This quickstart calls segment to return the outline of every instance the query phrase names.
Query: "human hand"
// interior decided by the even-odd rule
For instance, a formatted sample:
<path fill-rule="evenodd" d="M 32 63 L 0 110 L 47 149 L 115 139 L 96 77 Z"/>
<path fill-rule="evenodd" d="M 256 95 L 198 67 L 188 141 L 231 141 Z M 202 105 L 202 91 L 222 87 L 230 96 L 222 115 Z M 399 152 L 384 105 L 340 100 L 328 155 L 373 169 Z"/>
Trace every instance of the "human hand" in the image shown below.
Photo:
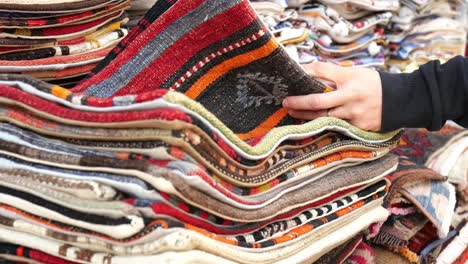
<path fill-rule="evenodd" d="M 312 76 L 318 78 L 334 82 L 336 86 L 337 90 L 327 93 L 287 97 L 283 102 L 283 107 L 289 109 L 289 114 L 296 118 L 310 120 L 320 117 L 324 117 L 328 116 L 346 120 L 351 124 L 362 129 L 372 131 L 379 131 L 381 127 L 382 109 L 382 86 L 380 76 L 378 72 L 374 70 L 366 69 L 346 68 L 327 63 L 320 62 L 316 62 L 304 66 L 305 70 Z"/>

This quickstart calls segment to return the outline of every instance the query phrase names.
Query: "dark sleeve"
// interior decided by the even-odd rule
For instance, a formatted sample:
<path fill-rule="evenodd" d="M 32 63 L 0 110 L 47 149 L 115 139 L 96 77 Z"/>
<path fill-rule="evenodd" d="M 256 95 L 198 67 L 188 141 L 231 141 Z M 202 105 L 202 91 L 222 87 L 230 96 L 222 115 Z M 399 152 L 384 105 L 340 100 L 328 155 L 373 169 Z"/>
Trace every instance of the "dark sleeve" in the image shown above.
<path fill-rule="evenodd" d="M 452 120 L 464 127 L 468 127 L 468 58 L 458 56 L 443 64 L 438 61 L 432 61 L 422 66 L 414 72 L 409 74 L 392 74 L 380 72 L 382 84 L 382 132 L 389 131 L 404 127 L 413 128 L 427 128 L 430 130 L 438 130 L 444 125 L 447 120 Z"/>

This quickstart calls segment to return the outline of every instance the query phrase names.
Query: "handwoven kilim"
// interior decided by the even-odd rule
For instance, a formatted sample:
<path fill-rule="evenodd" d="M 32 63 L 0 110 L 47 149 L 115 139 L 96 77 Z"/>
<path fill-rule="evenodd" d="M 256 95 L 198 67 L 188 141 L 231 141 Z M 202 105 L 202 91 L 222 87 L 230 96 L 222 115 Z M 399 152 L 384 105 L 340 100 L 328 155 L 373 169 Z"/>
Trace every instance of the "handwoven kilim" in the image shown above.
<path fill-rule="evenodd" d="M 225 126 L 226 125 L 205 109 L 188 98 L 178 93 L 159 90 L 152 95 L 154 99 L 162 98 L 157 102 L 165 103 L 170 103 L 182 106 L 181 109 L 185 109 L 191 113 L 196 112 L 202 116 L 201 121 L 206 125 L 208 120 L 214 127 L 212 130 L 221 132 L 224 137 L 229 139 L 229 141 L 240 147 L 245 151 L 252 149 L 259 149 L 255 151 L 250 150 L 249 153 L 262 153 L 270 151 L 276 147 L 280 142 L 288 138 L 288 135 L 295 134 L 303 134 L 304 137 L 317 134 L 329 127 L 335 127 L 336 130 L 361 140 L 376 141 L 384 141 L 390 139 L 396 132 L 381 134 L 366 132 L 351 126 L 344 121 L 332 118 L 320 118 L 300 126 L 293 126 L 279 127 L 271 130 L 253 147 L 248 144 L 237 135 L 232 134 L 232 130 Z M 34 111 L 45 111 L 50 112 L 50 107 L 61 109 L 62 107 L 55 105 L 45 108 L 40 106 L 51 102 L 37 98 L 12 88 L 4 87 L 0 91 L 2 91 L 2 97 L 8 97 L 17 101 L 22 101 L 37 109 Z M 94 116 L 88 112 L 86 118 L 81 111 L 78 111 L 65 108 L 62 110 L 53 111 L 61 114 L 61 116 L 66 117 L 75 112 L 73 115 L 75 119 L 91 121 L 88 117 Z M 41 90 L 66 96 L 70 95 L 67 89 L 56 90 L 56 87 L 42 83 Z M 104 99 L 102 100 L 96 99 L 95 103 L 102 104 L 108 104 L 113 102 L 115 98 L 110 100 Z M 1 78 L 16 79 L 16 76 L 9 75 L 5 75 Z M 31 93 L 42 94 L 38 91 L 30 90 Z M 93 102 L 92 98 L 87 98 L 88 103 Z M 28 80 L 35 84 L 39 84 L 35 80 Z M 126 97 L 121 99 L 127 100 L 134 97 Z M 96 113 L 97 117 L 105 113 Z M 30 99 L 26 101 L 23 97 L 29 97 Z M 52 97 L 43 95 L 49 99 Z M 103 122 L 101 117 L 99 122 Z M 133 114 L 132 111 L 127 114 Z M 19 78 L 25 79 L 23 76 Z"/>
<path fill-rule="evenodd" d="M 71 25 L 54 28 L 50 28 L 25 30 L 21 30 L 4 28 L 0 29 L 0 36 L 5 38 L 10 37 L 28 39 L 48 39 L 52 38 L 63 39 L 70 39 L 84 36 L 97 31 L 105 27 L 106 25 L 114 23 L 121 23 L 126 21 L 123 11 L 122 11 L 112 14 L 105 17 L 97 20 L 76 25 Z"/>
<path fill-rule="evenodd" d="M 65 14 L 61 15 L 57 14 L 52 17 L 36 18 L 10 18 L 8 19 L 0 18 L 0 27 L 5 28 L 13 27 L 14 28 L 37 28 L 56 27 L 60 25 L 74 24 L 85 21 L 94 20 L 105 15 L 106 13 L 127 8 L 130 1 L 124 0 L 119 3 L 113 3 L 107 6 L 102 7 L 82 12 L 70 14 Z"/>
<path fill-rule="evenodd" d="M 89 180 L 69 179 L 63 177 L 59 177 L 51 175 L 47 175 L 25 171 L 0 170 L 0 174 L 9 176 L 14 175 L 18 178 L 21 178 L 34 183 L 39 186 L 46 187 L 49 189 L 55 190 L 63 193 L 72 195 L 77 198 L 99 201 L 107 201 L 116 200 L 120 193 L 115 189 L 110 186 L 94 181 Z"/>
<path fill-rule="evenodd" d="M 19 12 L 24 11 L 34 13 L 34 12 L 43 13 L 55 13 L 72 12 L 76 11 L 94 9 L 99 7 L 108 5 L 111 2 L 121 2 L 121 0 L 89 0 L 85 1 L 81 0 L 38 0 L 33 3 L 29 1 L 25 0 L 4 0 L 0 5 L 0 10 L 5 10 L 10 12 L 15 11 Z"/>
<path fill-rule="evenodd" d="M 31 260 L 36 261 L 40 263 L 59 264 L 72 264 L 76 262 L 68 261 L 48 254 L 40 251 L 29 248 L 27 248 L 16 245 L 4 243 L 0 243 L 0 254 L 2 255 L 6 254 L 21 257 L 27 260 Z"/>
<path fill-rule="evenodd" d="M 57 46 L 53 47 L 36 49 L 20 51 L 10 52 L 0 54 L 0 61 L 12 61 L 31 60 L 35 60 L 47 58 L 57 56 L 66 56 L 71 55 L 78 54 L 82 55 L 93 50 L 106 49 L 104 48 L 112 47 L 116 44 L 119 39 L 123 38 L 127 34 L 127 30 L 123 29 L 119 29 L 102 35 L 79 44 L 64 46 Z"/>
<path fill-rule="evenodd" d="M 147 212 L 144 214 L 152 218 L 156 218 L 160 215 L 170 215 L 182 221 L 204 229 L 214 233 L 233 236 L 243 234 L 237 238 L 246 240 L 251 238 L 257 239 L 265 235 L 269 232 L 278 232 L 270 227 L 286 228 L 286 226 L 294 226 L 299 224 L 307 219 L 316 218 L 317 216 L 332 212 L 339 207 L 341 203 L 348 203 L 350 198 L 354 199 L 357 197 L 376 190 L 385 186 L 382 182 L 371 185 L 366 184 L 359 186 L 346 189 L 296 209 L 261 222 L 245 223 L 240 223 L 219 217 L 197 208 L 182 201 L 176 197 L 162 193 L 161 195 L 166 198 L 172 207 L 164 203 L 157 201 L 138 199 L 129 200 L 128 202 L 138 207 L 139 210 L 149 206 L 153 214 Z M 245 236 L 250 232 L 253 236 Z M 258 231 L 263 230 L 263 232 Z"/>
<path fill-rule="evenodd" d="M 146 253 L 153 252 L 152 254 L 160 252 L 164 249 L 169 250 L 186 250 L 190 248 L 201 248 L 203 251 L 215 253 L 214 250 L 221 250 L 226 253 L 222 256 L 245 263 L 254 256 L 258 256 L 258 260 L 262 262 L 270 262 L 275 259 L 279 255 L 291 255 L 301 250 L 307 245 L 311 244 L 324 234 L 345 223 L 338 221 L 334 221 L 314 231 L 317 236 L 308 236 L 302 239 L 300 243 L 293 244 L 280 248 L 268 251 L 264 250 L 257 251 L 256 249 L 246 249 L 240 252 L 240 248 L 233 248 L 228 241 L 221 239 L 214 235 L 200 229 L 174 221 L 162 220 L 157 220 L 153 223 L 156 232 L 162 228 L 168 231 L 172 229 L 176 232 L 171 232 L 167 235 L 148 243 L 155 245 L 152 247 L 148 245 L 145 249 L 137 246 L 134 248 L 140 248 Z M 352 213 L 342 216 L 344 222 L 355 220 L 365 213 L 375 208 L 378 203 L 374 203 L 357 210 L 356 213 Z M 8 234 L 18 233 L 12 230 L 8 231 L 2 227 L 2 240 Z M 41 245 L 33 242 L 32 244 L 36 244 L 34 248 L 45 249 L 47 244 Z M 53 254 L 57 254 L 52 247 L 48 249 Z M 36 238 L 30 241 L 37 241 Z M 82 254 L 77 254 L 74 256 L 79 256 Z M 27 242 L 28 246 L 32 243 Z M 65 254 L 59 254 L 65 257 Z M 180 229 L 184 227 L 188 229 Z M 32 236 L 38 238 L 37 236 Z"/>
<path fill-rule="evenodd" d="M 130 95 L 141 97 L 157 88 L 171 89 L 183 92 L 189 97 L 200 102 L 237 133 L 246 133 L 250 135 L 258 135 L 259 131 L 266 131 L 280 124 L 290 124 L 292 120 L 286 121 L 286 111 L 281 109 L 281 102 L 287 95 L 317 92 L 324 92 L 327 88 L 307 75 L 302 69 L 288 58 L 286 54 L 258 19 L 247 1 L 236 0 L 223 2 L 199 1 L 179 1 L 146 29 L 116 57 L 112 64 L 77 87 L 73 91 L 100 98 Z M 224 94 L 222 99 L 230 103 L 231 108 L 218 113 L 209 102 L 220 100 L 209 96 Z M 195 43 L 181 53 L 174 52 L 185 46 L 187 42 Z M 223 84 L 227 82 L 236 83 L 237 92 Z M 175 38 L 179 39 L 172 46 L 165 42 Z M 262 89 L 255 91 L 248 90 L 254 84 Z M 189 21 L 188 26 L 181 31 L 179 25 Z M 250 119 L 254 112 L 257 116 L 262 113 L 257 120 Z M 269 76 L 270 72 L 276 72 L 275 76 Z M 151 78 L 151 82 L 146 82 L 144 78 Z M 163 64 L 171 67 L 157 67 Z M 243 115 L 231 115 L 234 112 Z M 288 78 L 292 74 L 295 78 Z M 114 81 L 118 79 L 127 81 Z M 157 42 L 158 48 L 154 48 Z"/>
<path fill-rule="evenodd" d="M 223 169 L 223 161 L 211 160 L 209 155 L 202 157 L 197 156 L 197 161 L 194 165 L 204 166 L 220 178 L 237 183 L 243 186 L 258 186 L 268 183 L 279 175 L 285 178 L 282 182 L 292 179 L 299 180 L 307 175 L 312 175 L 323 171 L 336 164 L 342 163 L 347 161 L 358 162 L 366 161 L 375 159 L 387 153 L 385 149 L 389 145 L 383 144 L 376 144 L 364 143 L 348 140 L 329 145 L 324 147 L 281 163 L 271 168 L 255 168 L 250 169 L 238 168 L 234 169 L 234 164 L 230 164 L 231 170 Z M 206 174 L 208 173 L 187 163 L 184 169 L 178 169 L 176 165 L 185 163 L 165 160 L 160 161 L 140 154 L 129 152 L 119 151 L 112 156 L 100 159 L 98 154 L 84 156 L 81 163 L 76 155 L 70 162 L 73 164 L 87 164 L 91 167 L 93 163 L 87 163 L 94 159 L 94 164 L 107 165 L 113 167 L 130 168 L 123 165 L 133 163 L 134 168 L 146 171 L 148 167 L 152 165 L 157 166 L 172 167 L 171 166 L 182 173 L 191 174 Z M 143 130 L 134 131 L 130 130 L 93 130 L 88 129 L 88 136 L 96 138 L 106 138 L 109 140 L 117 140 L 121 138 L 118 134 L 136 137 L 134 136 L 138 133 L 143 133 Z M 160 139 L 169 143 L 176 143 L 177 135 L 168 131 L 161 130 L 158 134 L 154 133 L 155 139 Z M 14 143 L 8 144 L 5 142 L 1 144 L 3 150 L 11 151 L 20 154 L 18 145 Z M 45 151 L 41 158 L 51 160 Z M 64 135 L 73 137 L 75 135 L 64 132 Z M 75 127 L 74 132 L 76 133 L 81 130 Z M 93 135 L 89 133 L 94 131 L 99 132 Z M 139 160 L 139 162 L 131 161 L 128 159 Z M 183 152 L 176 154 L 179 158 Z M 58 157 L 55 155 L 51 155 L 53 156 L 52 160 Z M 191 151 L 196 156 L 197 151 Z M 21 151 L 23 155 L 29 155 L 22 151 Z M 28 156 L 33 158 L 36 156 Z"/>
<path fill-rule="evenodd" d="M 308 222 L 302 223 L 307 226 L 316 228 L 308 230 L 304 226 L 295 228 L 294 226 L 288 227 L 289 232 L 302 232 L 302 235 L 310 235 L 310 232 L 330 222 L 339 220 L 343 216 L 352 212 L 380 198 L 384 194 L 381 192 L 369 196 L 365 199 L 347 206 L 342 207 L 333 212 L 327 212 L 325 208 L 319 209 L 324 211 L 320 214 L 329 215 L 325 217 L 321 215 L 314 216 L 310 215 L 308 218 L 303 220 Z M 256 243 L 243 240 L 239 238 L 230 237 L 226 237 L 226 240 L 222 240 L 223 236 L 212 234 L 211 237 L 216 238 L 221 242 L 228 243 L 227 241 L 235 242 L 238 246 L 245 247 L 252 247 L 256 244 L 261 245 L 264 247 L 269 247 L 290 241 L 291 239 L 284 240 L 288 237 L 283 234 L 281 240 L 277 238 L 266 241 L 260 243 Z M 119 245 L 123 247 L 126 243 L 128 248 L 132 244 L 136 245 L 145 241 L 151 241 L 147 239 L 144 240 L 140 238 L 138 243 L 132 241 L 132 240 L 123 241 L 116 240 L 112 242 L 109 239 L 107 248 L 113 252 L 121 254 L 123 249 L 115 246 Z M 76 239 L 76 235 L 85 237 L 86 233 L 82 233 L 63 235 L 59 236 L 50 231 L 47 233 L 50 238 L 61 240 L 64 242 L 71 242 L 76 240 L 75 244 L 81 244 Z M 5 226 L 9 226 L 16 227 L 17 230 L 21 230 L 30 233 L 40 235 L 39 228 L 29 229 L 24 225 L 19 225 L 20 221 L 15 221 L 18 223 L 9 223 L 4 219 L 0 222 Z M 190 225 L 186 225 L 189 229 L 208 234 L 207 232 L 203 232 L 202 230 Z M 183 223 L 177 223 L 171 220 L 172 224 L 171 228 L 179 228 Z M 88 245 L 98 247 L 99 243 L 94 242 Z M 147 231 L 141 234 L 148 237 L 149 235 Z M 41 223 L 37 222 L 29 225 L 38 225 Z M 276 231 L 270 231 L 273 232 L 281 232 L 281 230 Z M 157 220 L 154 222 L 161 222 L 161 220 Z M 103 241 L 108 239 L 100 238 Z M 155 233 L 150 236 L 154 237 Z M 307 215 L 307 211 L 303 213 Z"/>

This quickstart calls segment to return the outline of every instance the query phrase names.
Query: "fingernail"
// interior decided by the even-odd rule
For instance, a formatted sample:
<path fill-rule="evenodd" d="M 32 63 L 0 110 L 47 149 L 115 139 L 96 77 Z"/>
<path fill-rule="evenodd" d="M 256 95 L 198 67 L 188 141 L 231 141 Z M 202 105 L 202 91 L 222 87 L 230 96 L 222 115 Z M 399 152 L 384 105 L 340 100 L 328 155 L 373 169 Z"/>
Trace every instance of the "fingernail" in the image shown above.
<path fill-rule="evenodd" d="M 284 99 L 282 103 L 283 107 L 288 108 L 288 104 L 287 99 Z"/>

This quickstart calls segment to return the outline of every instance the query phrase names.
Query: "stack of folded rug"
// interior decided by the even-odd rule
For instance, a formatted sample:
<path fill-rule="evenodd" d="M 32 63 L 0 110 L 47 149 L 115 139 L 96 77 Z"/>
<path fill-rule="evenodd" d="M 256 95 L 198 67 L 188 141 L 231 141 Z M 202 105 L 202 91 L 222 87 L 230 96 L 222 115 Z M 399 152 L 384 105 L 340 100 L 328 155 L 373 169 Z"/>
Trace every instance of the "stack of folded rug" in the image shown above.
<path fill-rule="evenodd" d="M 253 5 L 263 18 L 264 21 L 276 35 L 280 42 L 285 45 L 291 56 L 301 63 L 309 63 L 315 61 L 325 61 L 344 66 L 369 67 L 383 68 L 385 63 L 384 44 L 384 27 L 390 20 L 393 11 L 399 10 L 399 1 L 395 0 L 389 1 L 344 1 L 340 0 L 308 1 L 290 1 L 288 9 L 277 1 L 254 1 Z M 276 13 L 271 12 L 276 9 Z"/>
<path fill-rule="evenodd" d="M 465 56 L 465 50 L 467 34 L 466 5 L 465 1 L 451 0 L 429 1 L 412 0 L 402 1 L 400 11 L 392 17 L 392 22 L 387 29 L 386 36 L 389 42 L 388 51 L 388 58 L 387 65 L 392 72 L 411 72 L 430 60 L 438 59 L 444 62 L 453 57 L 458 55 Z"/>
<path fill-rule="evenodd" d="M 400 157 L 399 169 L 388 177 L 392 182 L 389 194 L 385 200 L 385 205 L 392 214 L 383 225 L 379 233 L 373 242 L 377 245 L 400 255 L 412 263 L 431 263 L 437 260 L 440 263 L 452 263 L 467 250 L 467 230 L 462 231 L 468 216 L 462 211 L 468 197 L 462 191 L 467 178 L 466 162 L 462 162 L 468 153 L 468 131 L 447 124 L 440 132 L 431 132 L 421 129 L 407 129 L 403 135 L 399 144 L 392 152 Z M 457 183 L 459 192 L 456 196 L 456 190 L 451 183 Z M 466 262 L 466 255 L 464 260 L 458 263 Z"/>
<path fill-rule="evenodd" d="M 324 61 L 334 63 L 342 66 L 363 67 L 371 67 L 394 72 L 410 72 L 416 69 L 420 65 L 430 60 L 438 59 L 443 62 L 455 56 L 465 54 L 466 32 L 466 10 L 464 1 L 450 0 L 426 1 L 405 1 L 322 0 L 311 1 L 299 0 L 293 1 L 277 0 L 252 0 L 252 4 L 264 22 L 286 48 L 291 57 L 295 60 L 304 64 L 316 61 Z"/>
<path fill-rule="evenodd" d="M 0 74 L 0 235 L 0 258 L 62 263 L 76 262 L 87 263 L 192 263 L 196 262 L 213 263 L 295 263 L 316 261 L 338 246 L 365 250 L 362 240 L 354 238 L 363 234 L 376 235 L 377 227 L 367 230 L 372 224 L 385 221 L 389 213 L 382 205 L 389 188 L 389 181 L 384 177 L 397 168 L 399 158 L 388 153 L 399 141 L 400 131 L 383 134 L 366 132 L 335 118 L 321 118 L 307 123 L 291 118 L 280 105 L 285 96 L 329 92 L 333 90 L 307 75 L 287 54 L 259 19 L 247 0 L 189 0 L 169 1 L 159 0 L 133 30 L 85 80 L 70 90 L 23 75 Z"/>
<path fill-rule="evenodd" d="M 0 72 L 25 74 L 66 86 L 75 84 L 83 76 L 96 66 L 118 42 L 128 34 L 127 30 L 120 27 L 128 21 L 123 10 L 130 6 L 130 0 L 94 0 L 90 1 L 76 0 L 42 0 L 38 1 L 10 0 L 0 2 Z"/>
<path fill-rule="evenodd" d="M 390 190 L 384 200 L 383 206 L 389 211 L 390 215 L 384 223 L 380 223 L 371 227 L 371 232 L 366 236 L 358 235 L 337 247 L 331 252 L 322 257 L 317 263 L 357 263 L 361 264 L 382 263 L 466 263 L 468 255 L 467 239 L 468 231 L 466 224 L 467 216 L 466 201 L 468 197 L 463 191 L 460 182 L 467 177 L 466 163 L 461 162 L 468 152 L 465 144 L 468 137 L 468 130 L 450 125 L 446 125 L 440 132 L 429 132 L 423 129 L 406 129 L 399 144 L 391 153 L 399 156 L 399 164 L 397 170 L 385 177 L 391 182 Z M 450 182 L 457 183 L 457 194 Z"/>

